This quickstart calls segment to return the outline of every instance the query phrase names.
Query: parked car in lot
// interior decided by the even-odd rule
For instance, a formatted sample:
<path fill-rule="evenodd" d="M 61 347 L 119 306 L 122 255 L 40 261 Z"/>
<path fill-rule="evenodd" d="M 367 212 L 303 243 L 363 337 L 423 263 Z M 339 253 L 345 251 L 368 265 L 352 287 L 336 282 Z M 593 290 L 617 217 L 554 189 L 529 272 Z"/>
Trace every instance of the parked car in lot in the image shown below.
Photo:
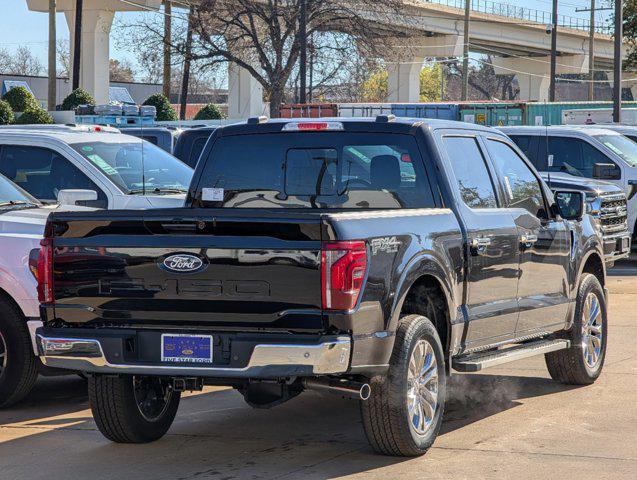
<path fill-rule="evenodd" d="M 597 128 L 573 126 L 556 126 L 552 127 L 501 127 L 502 131 L 512 138 L 540 172 L 558 173 L 563 181 L 571 178 L 576 184 L 582 178 L 613 183 L 623 190 L 627 198 L 627 228 L 634 241 L 637 231 L 637 148 L 637 144 L 618 132 L 602 127 Z M 600 196 L 599 201 L 589 196 L 592 202 L 600 202 L 600 208 L 620 208 L 616 211 L 620 216 L 613 216 L 614 212 L 604 220 L 599 218 L 603 229 L 610 227 L 608 233 L 618 233 L 622 227 L 623 201 L 617 199 L 616 194 L 609 192 L 600 183 L 599 188 L 606 193 Z M 582 185 L 596 186 L 582 180 Z M 552 165 L 549 165 L 549 155 L 552 159 Z"/>
<path fill-rule="evenodd" d="M 480 126 L 446 121 L 397 119 L 385 115 L 375 119 L 249 121 L 245 124 L 217 128 L 208 142 L 197 166 L 185 209 L 52 214 L 48 222 L 38 270 L 43 327 L 37 329 L 35 339 L 44 364 L 89 373 L 89 399 L 97 427 L 111 441 L 130 443 L 148 442 L 164 436 L 176 415 L 182 391 L 201 389 L 206 384 L 235 386 L 250 405 L 261 408 L 276 406 L 309 388 L 360 398 L 364 430 L 373 448 L 384 455 L 421 455 L 433 444 L 443 418 L 447 375 L 453 370 L 469 372 L 544 353 L 550 376 L 566 384 L 591 384 L 600 375 L 606 352 L 607 325 L 604 252 L 593 218 L 585 213 L 584 193 L 570 190 L 553 194 L 515 144 L 501 132 Z M 100 269 L 82 261 L 84 250 L 100 249 Z"/>
<path fill-rule="evenodd" d="M 595 220 L 603 242 L 607 268 L 612 268 L 617 260 L 628 258 L 631 250 L 631 239 L 632 235 L 628 229 L 627 213 L 627 197 L 621 188 L 609 182 L 570 175 L 571 174 L 542 172 L 541 176 L 552 190 L 557 190 L 561 191 L 572 190 L 584 192 L 587 206 L 587 211 Z"/>
<path fill-rule="evenodd" d="M 182 205 L 193 171 L 171 155 L 147 141 L 119 133 L 87 132 L 80 129 L 68 128 L 53 129 L 45 127 L 25 129 L 0 129 L 0 173 L 8 178 L 43 203 L 75 204 L 99 208 L 132 208 L 177 207 Z"/>
<path fill-rule="evenodd" d="M 22 399 L 31 389 L 42 367 L 36 356 L 36 351 L 29 332 L 42 324 L 39 318 L 39 306 L 37 296 L 37 286 L 34 273 L 37 268 L 37 257 L 47 217 L 50 213 L 59 209 L 58 205 L 44 205 L 0 174 L 0 407 L 6 407 Z M 91 210 L 83 207 L 66 207 L 75 210 Z"/>
<path fill-rule="evenodd" d="M 173 153 L 175 141 L 181 131 L 176 129 L 169 129 L 165 127 L 128 127 L 126 128 L 122 128 L 122 132 L 128 135 L 143 139 L 161 148 L 171 154 Z"/>
<path fill-rule="evenodd" d="M 192 128 L 181 131 L 176 141 L 174 151 L 174 155 L 183 162 L 195 169 L 202 151 L 211 135 L 217 127 L 198 127 L 196 128 Z"/>

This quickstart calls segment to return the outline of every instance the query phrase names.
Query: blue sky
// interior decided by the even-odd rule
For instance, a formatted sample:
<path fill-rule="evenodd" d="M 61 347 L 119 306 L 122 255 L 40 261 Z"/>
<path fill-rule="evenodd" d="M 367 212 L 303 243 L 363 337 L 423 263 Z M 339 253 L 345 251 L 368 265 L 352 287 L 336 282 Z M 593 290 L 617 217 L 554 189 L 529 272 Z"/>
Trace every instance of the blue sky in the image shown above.
<path fill-rule="evenodd" d="M 46 55 L 48 32 L 47 14 L 29 11 L 26 4 L 26 0 L 0 0 L 1 9 L 0 22 L 0 49 L 12 51 L 23 45 L 27 45 L 43 64 L 46 64 Z M 590 0 L 559 0 L 559 13 L 566 15 L 584 18 L 588 18 L 589 13 L 576 13 L 574 8 L 590 6 Z M 501 3 L 509 3 L 513 5 L 545 11 L 551 11 L 552 0 L 501 0 Z M 65 19 L 62 14 L 58 14 L 58 38 L 68 38 L 69 34 Z M 127 58 L 134 62 L 132 55 L 125 51 L 117 49 L 111 40 L 111 58 L 122 59 Z M 144 15 L 144 13 L 136 13 L 128 12 L 124 14 L 117 14 L 116 19 L 121 15 L 125 16 L 127 21 L 134 15 Z M 608 12 L 600 12 L 598 16 L 600 20 L 608 17 Z M 147 15 L 157 15 L 153 13 L 145 13 Z M 597 0 L 598 5 L 603 2 Z"/>

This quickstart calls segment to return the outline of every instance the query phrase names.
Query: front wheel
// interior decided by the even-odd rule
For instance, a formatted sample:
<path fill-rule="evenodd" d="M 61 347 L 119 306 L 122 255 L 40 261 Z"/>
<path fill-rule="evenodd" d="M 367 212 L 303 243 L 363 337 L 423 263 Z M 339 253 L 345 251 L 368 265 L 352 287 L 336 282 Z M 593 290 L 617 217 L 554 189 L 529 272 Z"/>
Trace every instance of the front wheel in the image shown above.
<path fill-rule="evenodd" d="M 592 384 L 601 374 L 605 358 L 608 334 L 606 301 L 603 290 L 597 278 L 590 274 L 584 274 L 581 280 L 577 298 L 573 325 L 566 338 L 571 340 L 570 348 L 549 353 L 545 355 L 547 367 L 552 378 L 562 383 L 576 385 L 585 385 Z"/>
<path fill-rule="evenodd" d="M 374 378 L 371 383 L 371 395 L 369 399 L 361 403 L 362 418 L 366 436 L 375 451 L 382 454 L 396 456 L 416 456 L 424 454 L 434 442 L 441 426 L 444 409 L 446 389 L 445 362 L 443 350 L 438 333 L 429 319 L 419 315 L 408 315 L 401 319 L 396 335 L 396 339 L 387 376 Z"/>
<path fill-rule="evenodd" d="M 159 439 L 168 431 L 174 420 L 180 401 L 180 393 L 173 390 L 170 380 L 160 377 L 123 375 L 118 377 L 112 376 L 94 376 L 89 378 L 89 399 L 92 412 L 96 423 L 101 433 L 109 440 L 120 443 L 146 443 Z"/>

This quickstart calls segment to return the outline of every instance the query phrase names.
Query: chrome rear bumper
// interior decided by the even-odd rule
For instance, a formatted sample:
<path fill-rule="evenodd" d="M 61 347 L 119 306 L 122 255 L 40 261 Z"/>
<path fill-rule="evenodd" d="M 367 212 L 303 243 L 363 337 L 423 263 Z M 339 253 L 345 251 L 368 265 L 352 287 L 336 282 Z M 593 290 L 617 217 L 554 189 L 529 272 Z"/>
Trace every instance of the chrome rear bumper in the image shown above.
<path fill-rule="evenodd" d="M 231 368 L 220 366 L 204 366 L 200 364 L 174 365 L 161 364 L 121 363 L 109 362 L 99 339 L 55 337 L 36 333 L 36 341 L 40 358 L 45 365 L 52 367 L 92 373 L 180 376 L 220 377 L 231 378 L 272 378 L 289 376 L 334 374 L 346 372 L 349 367 L 351 352 L 351 338 L 346 336 L 324 338 L 320 343 L 304 344 L 256 344 L 247 365 L 241 368 Z"/>

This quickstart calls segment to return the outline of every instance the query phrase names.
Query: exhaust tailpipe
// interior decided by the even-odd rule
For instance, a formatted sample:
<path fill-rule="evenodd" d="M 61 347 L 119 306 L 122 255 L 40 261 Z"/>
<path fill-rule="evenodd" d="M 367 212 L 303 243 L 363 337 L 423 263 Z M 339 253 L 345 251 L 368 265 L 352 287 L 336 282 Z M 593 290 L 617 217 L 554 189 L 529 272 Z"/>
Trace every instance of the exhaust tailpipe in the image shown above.
<path fill-rule="evenodd" d="M 311 390 L 324 391 L 351 399 L 362 400 L 368 400 L 371 394 L 371 388 L 369 384 L 342 379 L 326 378 L 307 378 L 302 381 L 304 388 Z"/>

